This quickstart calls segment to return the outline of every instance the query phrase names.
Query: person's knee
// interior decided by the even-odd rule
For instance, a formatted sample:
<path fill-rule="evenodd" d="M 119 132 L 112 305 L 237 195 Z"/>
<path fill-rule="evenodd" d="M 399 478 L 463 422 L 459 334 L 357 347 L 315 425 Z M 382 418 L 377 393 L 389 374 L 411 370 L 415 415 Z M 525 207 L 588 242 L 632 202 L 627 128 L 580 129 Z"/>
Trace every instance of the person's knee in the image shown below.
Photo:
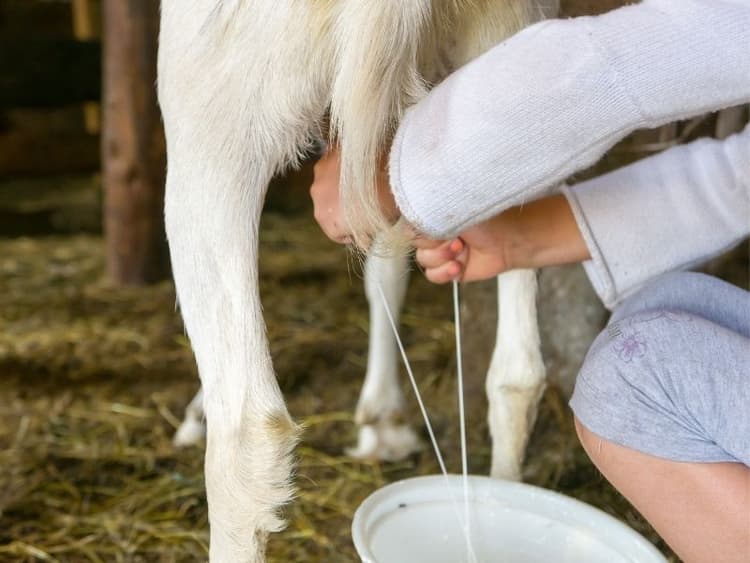
<path fill-rule="evenodd" d="M 662 352 L 668 343 L 668 329 L 671 322 L 668 318 L 658 318 L 661 313 L 657 310 L 647 315 L 640 313 L 608 328 L 599 336 L 591 347 L 580 370 L 573 395 L 570 404 L 575 413 L 575 426 L 578 437 L 584 449 L 597 466 L 602 462 L 602 453 L 613 439 L 617 441 L 635 439 L 644 425 L 657 427 L 670 402 L 669 397 L 663 397 L 664 389 L 673 389 L 670 376 L 661 369 Z M 636 329 L 629 325 L 630 321 L 646 323 Z M 658 440 L 653 436 L 649 436 L 649 440 Z"/>
<path fill-rule="evenodd" d="M 618 475 L 624 465 L 632 467 L 634 471 L 638 471 L 637 452 L 628 447 L 622 446 L 598 434 L 586 426 L 578 417 L 574 417 L 575 428 L 579 440 L 588 457 L 606 479 L 616 488 L 620 489 Z"/>
<path fill-rule="evenodd" d="M 647 393 L 664 388 L 665 379 L 670 379 L 673 362 L 668 361 L 679 355 L 681 348 L 685 346 L 684 335 L 695 319 L 694 315 L 661 307 L 657 307 L 644 311 L 639 311 L 609 324 L 593 343 L 580 369 L 578 379 L 585 381 L 597 391 L 597 395 L 617 396 L 617 392 L 628 392 L 635 388 Z"/>
<path fill-rule="evenodd" d="M 577 436 L 584 450 L 592 461 L 597 465 L 598 458 L 601 451 L 601 447 L 604 439 L 587 428 L 580 420 L 577 416 L 574 416 L 574 423 Z"/>
<path fill-rule="evenodd" d="M 576 433 L 578 437 L 579 441 L 586 451 L 593 435 L 583 424 L 577 416 L 574 416 L 574 424 Z"/>

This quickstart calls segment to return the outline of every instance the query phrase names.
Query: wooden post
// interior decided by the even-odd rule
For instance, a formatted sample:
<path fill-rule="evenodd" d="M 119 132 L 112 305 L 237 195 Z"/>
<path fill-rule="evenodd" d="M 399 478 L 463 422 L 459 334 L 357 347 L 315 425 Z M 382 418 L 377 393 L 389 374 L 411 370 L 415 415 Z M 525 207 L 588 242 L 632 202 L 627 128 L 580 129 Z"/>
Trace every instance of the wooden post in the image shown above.
<path fill-rule="evenodd" d="M 168 270 L 166 239 L 163 222 L 163 206 L 165 171 L 165 144 L 156 95 L 156 60 L 158 33 L 158 0 L 103 0 L 104 41 L 102 162 L 104 189 L 104 222 L 108 274 L 114 283 L 145 284 L 164 278 Z"/>

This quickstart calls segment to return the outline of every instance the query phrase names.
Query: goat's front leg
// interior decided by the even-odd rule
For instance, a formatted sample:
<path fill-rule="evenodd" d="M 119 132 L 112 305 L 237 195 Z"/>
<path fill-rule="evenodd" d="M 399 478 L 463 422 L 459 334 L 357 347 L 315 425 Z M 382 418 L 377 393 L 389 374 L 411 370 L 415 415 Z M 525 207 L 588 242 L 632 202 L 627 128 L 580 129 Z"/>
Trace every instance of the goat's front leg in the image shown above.
<path fill-rule="evenodd" d="M 397 324 L 403 304 L 409 278 L 407 256 L 382 257 L 372 253 L 368 256 L 365 268 L 365 288 L 369 306 L 370 322 L 369 345 L 366 376 L 355 414 L 355 421 L 359 428 L 357 446 L 347 451 L 350 456 L 361 459 L 375 459 L 394 462 L 422 448 L 415 431 L 403 420 L 404 397 L 398 382 L 399 358 L 396 341 L 380 293 L 381 289 Z"/>
<path fill-rule="evenodd" d="M 535 270 L 517 270 L 498 275 L 498 318 L 497 339 L 486 381 L 486 388 L 489 404 L 488 420 L 492 441 L 492 454 L 491 477 L 520 480 L 525 449 L 536 418 L 537 406 L 545 387 L 545 369 L 541 354 L 536 308 L 537 281 Z"/>

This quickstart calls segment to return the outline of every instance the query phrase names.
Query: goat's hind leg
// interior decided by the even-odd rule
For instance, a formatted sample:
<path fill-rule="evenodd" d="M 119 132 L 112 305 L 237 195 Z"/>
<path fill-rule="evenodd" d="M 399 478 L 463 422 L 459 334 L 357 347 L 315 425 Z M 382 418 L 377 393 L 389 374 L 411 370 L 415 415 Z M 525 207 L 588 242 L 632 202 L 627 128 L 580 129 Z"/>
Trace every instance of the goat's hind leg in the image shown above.
<path fill-rule="evenodd" d="M 373 459 L 387 461 L 397 461 L 422 448 L 421 443 L 416 433 L 403 419 L 404 399 L 398 380 L 399 360 L 395 338 L 380 293 L 381 289 L 396 323 L 403 305 L 409 277 L 407 256 L 380 256 L 372 252 L 367 258 L 365 269 L 365 289 L 369 305 L 370 319 L 369 344 L 366 375 L 355 414 L 355 421 L 358 427 L 358 442 L 356 447 L 348 450 L 346 454 L 359 459 Z"/>
<path fill-rule="evenodd" d="M 313 21 L 306 4 L 288 0 L 258 0 L 250 11 L 243 2 L 194 2 L 187 6 L 179 0 L 163 1 L 159 61 L 159 92 L 167 136 L 169 164 L 166 193 L 165 216 L 173 269 L 180 307 L 197 361 L 203 387 L 207 429 L 207 444 L 205 472 L 211 530 L 210 560 L 235 563 L 262 561 L 267 534 L 282 527 L 277 508 L 291 498 L 289 479 L 291 465 L 290 452 L 296 440 L 296 429 L 288 414 L 272 368 L 258 292 L 257 231 L 265 190 L 272 175 L 295 157 L 308 138 L 308 129 L 324 111 L 323 79 L 326 63 L 312 59 L 316 54 L 298 21 Z"/>
<path fill-rule="evenodd" d="M 537 283 L 535 270 L 517 270 L 498 275 L 498 323 L 496 344 L 486 382 L 486 387 L 489 405 L 488 420 L 492 443 L 492 456 L 491 477 L 520 480 L 522 464 L 528 439 L 535 423 L 538 403 L 544 391 L 546 372 L 541 353 L 536 307 Z"/>

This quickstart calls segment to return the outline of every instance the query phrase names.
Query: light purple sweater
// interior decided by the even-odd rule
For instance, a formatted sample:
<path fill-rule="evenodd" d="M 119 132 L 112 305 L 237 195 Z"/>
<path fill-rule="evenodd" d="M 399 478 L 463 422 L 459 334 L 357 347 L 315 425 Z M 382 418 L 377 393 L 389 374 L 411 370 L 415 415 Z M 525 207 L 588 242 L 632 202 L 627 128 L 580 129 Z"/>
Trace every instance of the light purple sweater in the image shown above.
<path fill-rule="evenodd" d="M 539 197 L 576 171 L 592 164 L 617 141 L 637 128 L 652 127 L 705 112 L 750 102 L 750 0 L 647 0 L 597 17 L 546 21 L 527 28 L 454 73 L 432 91 L 427 98 L 408 111 L 395 137 L 390 160 L 390 175 L 396 201 L 406 220 L 424 233 L 437 239 L 451 236 L 508 208 Z M 606 305 L 612 307 L 652 277 L 670 270 L 690 267 L 728 249 L 750 235 L 750 127 L 724 141 L 703 140 L 668 151 L 606 175 L 565 190 L 593 259 L 584 265 L 595 288 Z"/>

